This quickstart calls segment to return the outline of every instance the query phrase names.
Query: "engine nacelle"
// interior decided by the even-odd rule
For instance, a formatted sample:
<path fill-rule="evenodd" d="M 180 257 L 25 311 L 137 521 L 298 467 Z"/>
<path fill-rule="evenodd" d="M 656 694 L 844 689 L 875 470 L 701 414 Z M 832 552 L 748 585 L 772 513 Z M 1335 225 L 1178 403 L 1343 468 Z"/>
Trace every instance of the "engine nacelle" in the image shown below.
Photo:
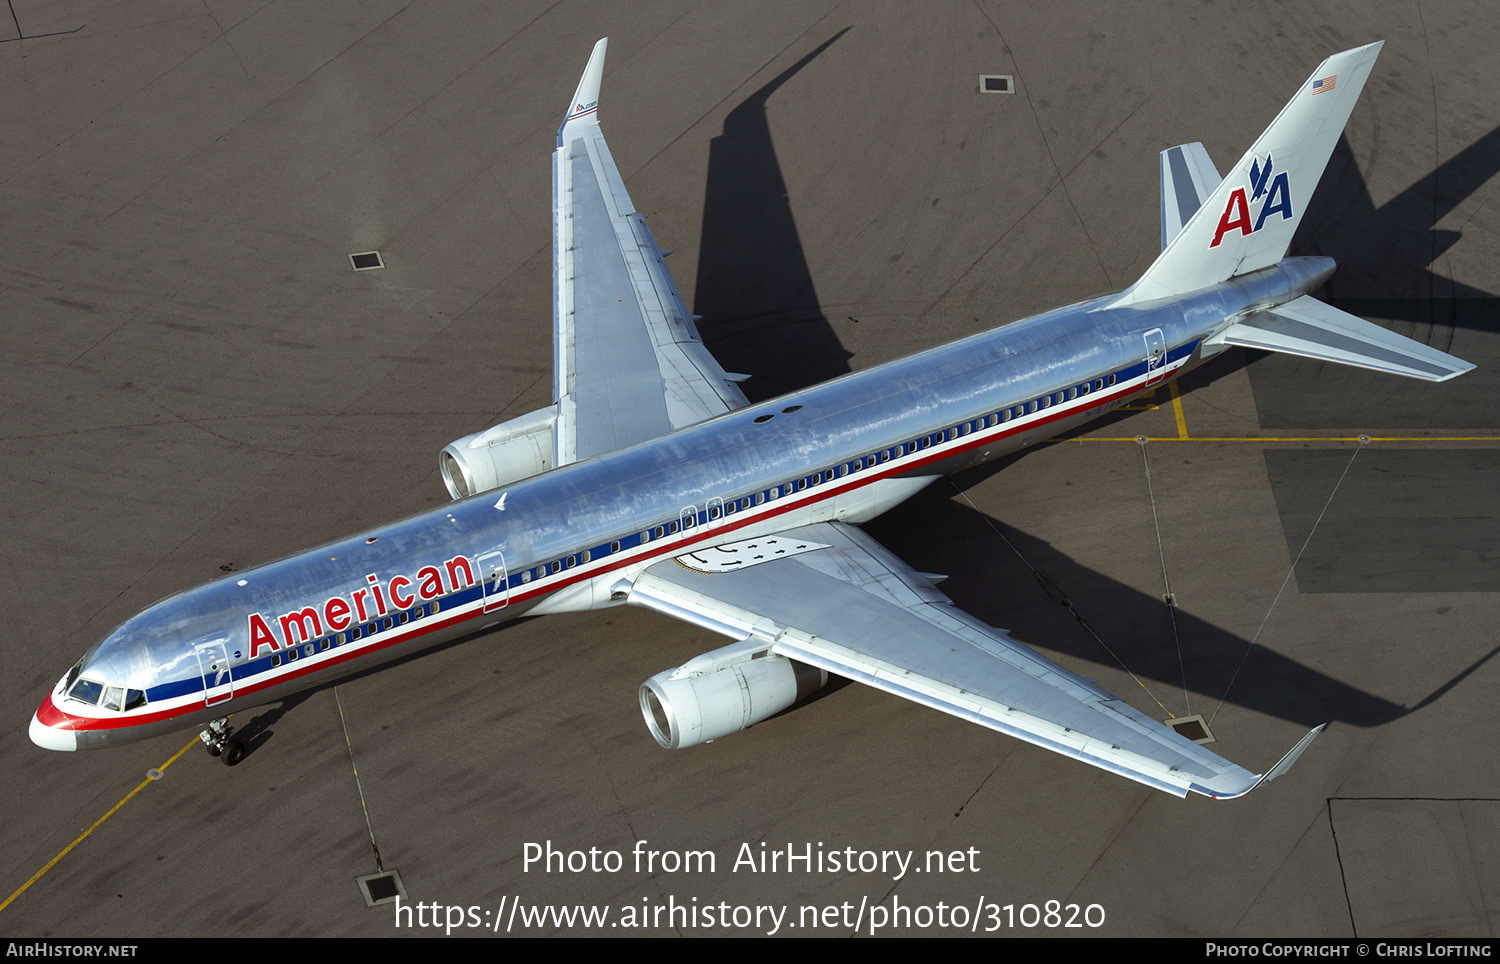
<path fill-rule="evenodd" d="M 555 407 L 549 406 L 455 441 L 444 448 L 440 455 L 441 474 L 452 498 L 457 500 L 538 474 L 552 468 L 555 449 Z"/>
<path fill-rule="evenodd" d="M 751 639 L 698 657 L 681 667 L 653 676 L 640 686 L 639 697 L 643 716 L 656 741 L 665 748 L 676 749 L 707 742 L 748 727 L 773 716 L 821 688 L 827 681 L 827 671 L 770 653 L 767 641 Z"/>

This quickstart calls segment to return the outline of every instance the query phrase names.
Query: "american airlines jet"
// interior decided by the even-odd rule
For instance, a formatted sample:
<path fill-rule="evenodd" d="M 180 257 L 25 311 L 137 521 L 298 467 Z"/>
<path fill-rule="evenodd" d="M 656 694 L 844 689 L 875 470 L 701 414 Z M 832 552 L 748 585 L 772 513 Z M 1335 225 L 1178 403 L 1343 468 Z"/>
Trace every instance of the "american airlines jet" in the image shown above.
<path fill-rule="evenodd" d="M 227 715 L 517 617 L 631 604 L 669 614 L 727 638 L 728 644 L 646 680 L 638 694 L 646 725 L 662 747 L 683 748 L 725 736 L 784 710 L 837 674 L 1181 796 L 1236 797 L 1284 773 L 1322 727 L 1310 733 L 1263 777 L 1219 757 L 966 613 L 858 527 L 941 477 L 1070 430 L 1238 344 L 1441 382 L 1474 367 L 1311 298 L 1336 267 L 1329 258 L 1286 258 L 1293 233 L 1381 48 L 1376 43 L 1332 56 L 1318 67 L 1252 147 L 1222 177 L 1198 142 L 1161 153 L 1162 254 L 1127 291 L 1065 307 L 753 406 L 704 346 L 645 220 L 635 211 L 600 130 L 597 109 L 607 41 L 598 41 L 559 130 L 554 158 L 554 404 L 448 445 L 439 457 L 451 504 L 180 593 L 151 606 L 93 645 L 42 700 L 29 729 L 34 743 L 57 751 L 104 747 L 191 727 L 230 765 L 246 752 L 231 735 Z"/>

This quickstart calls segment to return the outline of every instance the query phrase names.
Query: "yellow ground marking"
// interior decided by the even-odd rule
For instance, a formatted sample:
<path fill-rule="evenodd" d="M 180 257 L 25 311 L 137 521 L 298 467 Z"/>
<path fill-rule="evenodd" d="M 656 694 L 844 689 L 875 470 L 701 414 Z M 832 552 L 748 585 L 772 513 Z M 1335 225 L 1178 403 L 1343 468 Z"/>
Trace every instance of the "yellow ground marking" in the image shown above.
<path fill-rule="evenodd" d="M 72 842 L 5 900 L 0 906 L 0 912 L 4 909 L 58 863 L 64 857 L 150 783 L 155 781 L 165 769 L 183 755 L 186 751 L 199 742 L 196 737 L 158 768 Z"/>
<path fill-rule="evenodd" d="M 1172 399 L 1172 407 L 1174 412 L 1180 440 L 1186 440 L 1190 437 L 1187 428 L 1179 390 L 1177 382 L 1173 380 L 1170 384 L 1170 391 Z"/>
<path fill-rule="evenodd" d="M 1168 382 L 1178 434 L 1174 437 L 1132 436 L 1128 437 L 1080 436 L 1069 441 L 1126 442 L 1162 442 L 1171 441 L 1194 442 L 1302 443 L 1311 442 L 1354 442 L 1358 443 L 1383 442 L 1500 442 L 1500 435 L 1448 436 L 1252 436 L 1194 437 L 1189 434 L 1178 384 L 1175 379 Z M 1151 404 L 1121 406 L 1117 411 L 1141 411 L 1158 410 L 1160 406 Z M 1154 398 L 1156 392 L 1154 388 L 1141 393 L 1136 399 Z"/>

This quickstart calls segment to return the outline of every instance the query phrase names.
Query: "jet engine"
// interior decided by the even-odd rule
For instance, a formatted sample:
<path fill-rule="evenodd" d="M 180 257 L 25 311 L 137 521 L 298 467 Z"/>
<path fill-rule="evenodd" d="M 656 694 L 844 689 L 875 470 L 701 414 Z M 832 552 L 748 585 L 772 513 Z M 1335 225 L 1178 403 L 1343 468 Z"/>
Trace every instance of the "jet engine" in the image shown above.
<path fill-rule="evenodd" d="M 444 448 L 440 455 L 441 474 L 452 498 L 457 500 L 541 473 L 553 467 L 555 447 L 554 427 L 556 415 L 555 407 L 549 406 L 455 441 Z"/>
<path fill-rule="evenodd" d="M 643 716 L 656 741 L 665 748 L 676 749 L 707 742 L 751 726 L 770 717 L 817 691 L 827 682 L 827 671 L 773 654 L 765 640 L 750 639 L 698 657 L 677 668 L 655 675 L 640 686 L 639 697 Z"/>

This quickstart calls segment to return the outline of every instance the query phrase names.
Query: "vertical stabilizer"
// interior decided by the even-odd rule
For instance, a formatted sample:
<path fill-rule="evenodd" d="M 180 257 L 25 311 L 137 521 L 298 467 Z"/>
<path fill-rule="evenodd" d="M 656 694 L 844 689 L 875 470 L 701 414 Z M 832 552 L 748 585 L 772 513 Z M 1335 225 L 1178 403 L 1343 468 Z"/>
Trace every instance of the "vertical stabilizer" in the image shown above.
<path fill-rule="evenodd" d="M 1285 255 L 1294 232 L 1383 44 L 1378 42 L 1333 55 L 1321 63 L 1265 131 L 1182 228 L 1134 287 L 1124 293 L 1118 303 L 1129 304 L 1178 295 L 1277 264 Z"/>

